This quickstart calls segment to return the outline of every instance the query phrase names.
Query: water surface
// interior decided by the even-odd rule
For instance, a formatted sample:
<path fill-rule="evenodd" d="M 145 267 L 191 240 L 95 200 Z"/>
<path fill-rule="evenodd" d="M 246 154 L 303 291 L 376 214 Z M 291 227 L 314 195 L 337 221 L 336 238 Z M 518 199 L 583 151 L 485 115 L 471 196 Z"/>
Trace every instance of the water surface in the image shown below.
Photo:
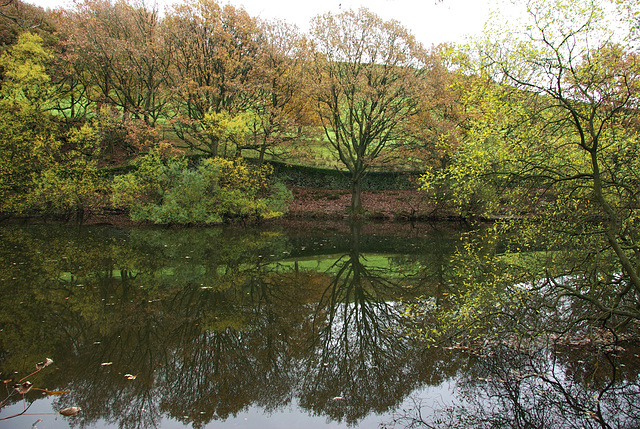
<path fill-rule="evenodd" d="M 36 363 L 52 357 L 55 364 L 28 378 L 36 388 L 24 396 L 12 395 L 0 413 L 0 428 L 53 428 L 82 427 L 108 428 L 327 427 L 405 427 L 426 422 L 463 427 L 470 415 L 476 417 L 504 408 L 499 414 L 516 422 L 519 401 L 530 388 L 527 410 L 537 410 L 535 390 L 554 391 L 521 375 L 526 371 L 549 374 L 587 396 L 599 393 L 615 367 L 618 395 L 600 395 L 598 404 L 615 397 L 626 398 L 628 421 L 635 421 L 636 354 L 632 349 L 619 350 L 620 360 L 610 363 L 594 350 L 566 350 L 562 360 L 548 354 L 473 353 L 463 348 L 429 347 L 408 333 L 403 304 L 418 298 L 435 302 L 445 299 L 455 286 L 447 283 L 448 264 L 463 231 L 453 225 L 349 225 L 341 223 L 313 223 L 283 226 L 190 229 L 86 227 L 50 225 L 6 226 L 0 229 L 0 374 L 8 387 L 34 370 Z M 583 383 L 574 380 L 576 360 L 585 363 L 585 356 L 592 356 L 583 372 L 593 378 Z M 542 422 L 566 422 L 567 411 L 559 408 L 556 416 L 550 407 Z M 70 419 L 54 413 L 68 405 L 83 408 L 79 415 Z M 518 384 L 519 394 L 509 403 L 508 380 Z M 621 412 L 608 411 L 607 419 L 623 422 Z M 581 411 L 581 424 L 598 423 Z M 29 406 L 24 415 L 6 419 Z"/>

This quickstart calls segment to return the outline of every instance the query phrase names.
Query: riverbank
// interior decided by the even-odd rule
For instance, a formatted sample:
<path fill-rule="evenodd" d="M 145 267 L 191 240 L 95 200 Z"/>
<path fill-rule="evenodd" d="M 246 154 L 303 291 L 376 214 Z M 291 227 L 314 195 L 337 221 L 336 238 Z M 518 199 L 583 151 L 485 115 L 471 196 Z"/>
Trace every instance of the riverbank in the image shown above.
<path fill-rule="evenodd" d="M 361 197 L 367 219 L 379 221 L 394 221 L 427 220 L 438 221 L 461 220 L 453 211 L 438 208 L 428 202 L 424 193 L 415 189 L 403 189 L 401 190 L 385 190 L 363 191 Z M 283 219 L 278 217 L 275 221 L 302 219 L 323 220 L 339 220 L 348 218 L 351 199 L 350 189 L 329 189 L 305 187 L 290 187 L 294 197 Z M 104 208 L 97 210 L 86 210 L 81 223 L 90 225 L 138 226 L 142 223 L 131 221 L 126 211 L 118 209 Z M 72 216 L 56 216 L 58 217 L 39 218 L 46 222 L 79 222 Z M 21 219 L 27 221 L 34 221 L 34 217 L 29 216 Z M 19 222 L 21 218 L 7 217 L 5 221 L 11 219 Z"/>
<path fill-rule="evenodd" d="M 368 218 L 380 220 L 448 220 L 460 218 L 445 210 L 440 210 L 428 202 L 423 192 L 413 189 L 405 189 L 401 190 L 386 190 L 362 191 L 362 203 Z M 347 218 L 351 200 L 351 192 L 347 189 L 322 189 L 298 187 L 290 187 L 295 199 L 290 203 L 288 217 L 295 217 L 329 219 Z"/>

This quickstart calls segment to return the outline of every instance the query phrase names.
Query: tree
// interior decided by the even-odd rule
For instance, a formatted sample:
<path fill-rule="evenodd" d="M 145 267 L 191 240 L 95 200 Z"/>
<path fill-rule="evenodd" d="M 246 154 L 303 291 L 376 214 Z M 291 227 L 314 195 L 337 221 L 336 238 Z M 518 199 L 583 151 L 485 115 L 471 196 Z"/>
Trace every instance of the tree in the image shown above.
<path fill-rule="evenodd" d="M 37 110 L 45 110 L 44 104 L 49 100 L 51 91 L 49 87 L 50 78 L 46 72 L 46 64 L 52 60 L 52 53 L 43 47 L 43 41 L 41 37 L 33 33 L 25 32 L 20 37 L 17 44 L 13 46 L 2 55 L 2 65 L 4 72 L 2 84 L 3 96 L 3 101 L 9 103 L 15 107 L 31 107 Z"/>
<path fill-rule="evenodd" d="M 384 21 L 366 9 L 347 11 L 337 15 L 325 14 L 313 19 L 311 35 L 317 49 L 314 64 L 314 89 L 313 98 L 326 138 L 350 173 L 352 190 L 351 213 L 357 215 L 362 213 L 361 191 L 363 179 L 375 159 L 391 143 L 408 139 L 407 120 L 418 111 L 423 69 L 423 50 L 413 36 L 396 21 Z"/>
<path fill-rule="evenodd" d="M 8 41 L 15 41 L 18 32 L 24 30 L 33 30 L 41 26 L 44 21 L 44 14 L 42 8 L 24 3 L 19 0 L 2 0 L 0 3 L 0 42 L 0 46 Z"/>
<path fill-rule="evenodd" d="M 122 110 L 123 119 L 133 118 L 143 120 L 148 125 L 153 125 L 164 112 L 167 102 L 165 84 L 171 57 L 163 38 L 161 21 L 157 10 L 134 6 L 122 0 L 112 3 L 107 0 L 87 0 L 78 4 L 76 10 L 68 12 L 60 23 L 66 38 L 63 58 L 67 68 L 71 64 L 73 73 L 61 73 L 60 90 L 71 98 L 77 97 L 80 82 L 81 94 L 99 105 L 104 103 Z M 58 110 L 73 116 L 74 104 L 72 98 Z"/>
<path fill-rule="evenodd" d="M 39 172 L 55 164 L 60 145 L 55 135 L 55 125 L 46 110 L 51 92 L 50 81 L 45 69 L 46 63 L 51 60 L 52 54 L 42 46 L 42 37 L 26 32 L 20 35 L 18 42 L 7 50 L 0 58 L 0 66 L 4 68 L 4 76 L 0 90 L 0 207 L 3 212 L 21 211 L 29 206 L 25 197 L 33 188 Z"/>
<path fill-rule="evenodd" d="M 95 131 L 89 126 L 63 134 L 55 117 L 48 112 L 56 102 L 56 94 L 45 68 L 52 59 L 52 53 L 42 45 L 42 37 L 25 31 L 20 37 L 17 44 L 8 49 L 0 58 L 0 66 L 4 67 L 5 74 L 0 93 L 0 192 L 0 210 L 4 212 L 16 212 L 37 211 L 49 214 L 64 214 L 75 213 L 79 221 L 83 219 L 84 210 L 96 201 L 96 192 L 104 186 L 97 172 L 97 139 Z"/>
<path fill-rule="evenodd" d="M 253 139 L 247 142 L 242 149 L 252 149 L 258 151 L 260 163 L 264 160 L 265 154 L 269 153 L 274 156 L 279 156 L 300 147 L 302 142 L 315 127 L 308 127 L 312 122 L 311 106 L 306 96 L 306 84 L 308 77 L 307 65 L 311 50 L 308 41 L 300 35 L 297 28 L 280 21 L 262 23 L 261 33 L 261 50 L 257 64 L 257 90 L 252 109 L 255 113 L 252 130 Z M 296 148 L 292 147 L 295 142 Z"/>
<path fill-rule="evenodd" d="M 468 60 L 460 50 L 448 45 L 440 45 L 432 48 L 427 57 L 425 83 L 420 99 L 421 104 L 416 115 L 410 119 L 411 134 L 415 137 L 415 141 L 401 142 L 397 145 L 392 145 L 393 149 L 389 155 L 393 162 L 405 165 L 413 171 L 426 170 L 430 173 L 447 171 L 453 161 L 452 156 L 460 147 L 468 128 L 471 117 L 469 111 L 477 108 L 476 102 L 466 95 L 474 80 L 464 73 L 465 64 Z M 434 212 L 451 207 L 447 202 L 449 189 L 442 183 L 430 183 L 430 193 L 424 193 L 424 199 L 429 199 Z"/>
<path fill-rule="evenodd" d="M 167 40 L 175 54 L 171 72 L 172 104 L 175 114 L 172 119 L 173 127 L 177 135 L 189 149 L 217 157 L 220 143 L 219 135 L 208 132 L 203 122 L 206 115 L 226 112 L 232 117 L 246 111 L 252 106 L 253 80 L 256 58 L 259 52 L 257 22 L 245 11 L 229 5 L 221 6 L 214 0 L 193 0 L 175 7 L 165 19 L 167 27 Z"/>
<path fill-rule="evenodd" d="M 606 4 L 568 0 L 544 1 L 532 0 L 527 3 L 529 21 L 516 29 L 501 32 L 493 28 L 478 54 L 477 83 L 473 96 L 482 101 L 475 114 L 470 131 L 460 149 L 454 155 L 456 160 L 447 177 L 458 186 L 474 183 L 495 189 L 494 200 L 509 218 L 525 213 L 532 218 L 505 222 L 505 230 L 517 232 L 517 243 L 506 251 L 519 255 L 528 249 L 540 252 L 526 264 L 528 290 L 529 304 L 542 308 L 556 308 L 559 299 L 571 303 L 571 310 L 559 315 L 556 321 L 572 321 L 574 328 L 583 329 L 586 322 L 618 331 L 640 319 L 640 276 L 640 235 L 638 213 L 640 195 L 638 129 L 637 117 L 640 64 L 633 46 L 615 34 L 605 12 Z M 513 293 L 518 282 L 500 285 Z M 432 183 L 433 175 L 425 178 Z"/>

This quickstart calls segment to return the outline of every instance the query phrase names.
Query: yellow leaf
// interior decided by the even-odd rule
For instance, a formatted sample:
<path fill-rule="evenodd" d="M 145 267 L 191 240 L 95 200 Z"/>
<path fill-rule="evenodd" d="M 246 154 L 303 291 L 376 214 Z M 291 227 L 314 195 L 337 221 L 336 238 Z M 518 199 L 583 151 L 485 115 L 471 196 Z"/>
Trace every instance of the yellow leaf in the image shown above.
<path fill-rule="evenodd" d="M 61 395 L 65 393 L 70 393 L 70 390 L 52 391 L 48 391 L 50 390 L 43 389 L 44 393 L 45 393 L 48 395 Z"/>

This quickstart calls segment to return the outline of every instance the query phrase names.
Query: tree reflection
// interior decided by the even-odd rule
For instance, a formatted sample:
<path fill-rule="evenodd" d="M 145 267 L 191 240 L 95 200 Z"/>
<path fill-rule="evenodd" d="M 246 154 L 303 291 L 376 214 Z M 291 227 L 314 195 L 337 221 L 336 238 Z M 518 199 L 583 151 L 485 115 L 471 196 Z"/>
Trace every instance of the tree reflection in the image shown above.
<path fill-rule="evenodd" d="M 83 411 L 72 423 L 81 426 L 95 425 L 102 419 L 126 429 L 155 427 L 167 416 L 199 428 L 214 420 L 225 420 L 254 405 L 270 412 L 295 403 L 317 415 L 354 424 L 372 412 L 386 412 L 398 405 L 415 387 L 454 375 L 463 360 L 439 360 L 433 353 L 423 354 L 414 342 L 401 334 L 402 314 L 396 300 L 410 289 L 399 268 L 390 264 L 375 266 L 361 250 L 361 225 L 351 225 L 349 253 L 338 257 L 327 272 L 301 268 L 297 261 L 280 261 L 276 255 L 289 255 L 292 245 L 278 231 L 162 230 L 103 231 L 86 227 L 62 234 L 54 228 L 3 229 L 0 255 L 6 263 L 0 267 L 0 322 L 2 326 L 0 373 L 9 379 L 13 370 L 26 372 L 23 362 L 38 361 L 51 356 L 60 370 L 48 372 L 34 382 L 51 390 L 71 390 L 55 400 L 54 409 L 80 405 Z M 15 318 L 17 307 L 27 317 Z"/>
<path fill-rule="evenodd" d="M 433 410 L 419 406 L 407 412 L 397 414 L 389 426 L 409 428 L 425 427 L 432 428 L 570 428 L 630 428 L 640 426 L 640 409 L 637 404 L 640 399 L 640 388 L 637 365 L 629 372 L 625 363 L 637 361 L 637 350 L 626 349 L 617 344 L 604 347 L 548 347 L 520 349 L 497 344 L 480 356 L 476 365 L 458 381 L 458 402 Z"/>
<path fill-rule="evenodd" d="M 544 427 L 579 428 L 584 427 L 627 428 L 640 426 L 638 358 L 623 351 L 629 348 L 622 340 L 636 337 L 637 329 L 621 311 L 625 305 L 619 292 L 627 286 L 619 268 L 606 252 L 600 251 L 596 236 L 591 242 L 583 236 L 579 239 L 559 229 L 541 229 L 534 234 L 526 230 L 504 230 L 498 223 L 491 228 L 464 236 L 450 266 L 448 281 L 459 289 L 448 301 L 416 304 L 416 332 L 460 349 L 469 346 L 482 354 L 475 365 L 458 377 L 458 402 L 435 410 L 418 405 L 409 413 L 397 416 L 393 423 L 400 427 L 498 427 L 525 428 Z"/>
<path fill-rule="evenodd" d="M 324 414 L 335 420 L 353 424 L 371 412 L 382 413 L 397 405 L 414 387 L 417 379 L 415 362 L 416 354 L 408 352 L 413 347 L 409 339 L 398 334 L 402 318 L 399 305 L 390 299 L 401 289 L 400 282 L 391 280 L 381 268 L 366 266 L 366 258 L 360 252 L 360 240 L 361 224 L 351 223 L 350 251 L 335 262 L 332 268 L 335 272 L 317 305 L 314 318 L 319 334 L 313 338 L 314 353 L 308 361 L 300 401 L 301 405 L 319 415 Z"/>

